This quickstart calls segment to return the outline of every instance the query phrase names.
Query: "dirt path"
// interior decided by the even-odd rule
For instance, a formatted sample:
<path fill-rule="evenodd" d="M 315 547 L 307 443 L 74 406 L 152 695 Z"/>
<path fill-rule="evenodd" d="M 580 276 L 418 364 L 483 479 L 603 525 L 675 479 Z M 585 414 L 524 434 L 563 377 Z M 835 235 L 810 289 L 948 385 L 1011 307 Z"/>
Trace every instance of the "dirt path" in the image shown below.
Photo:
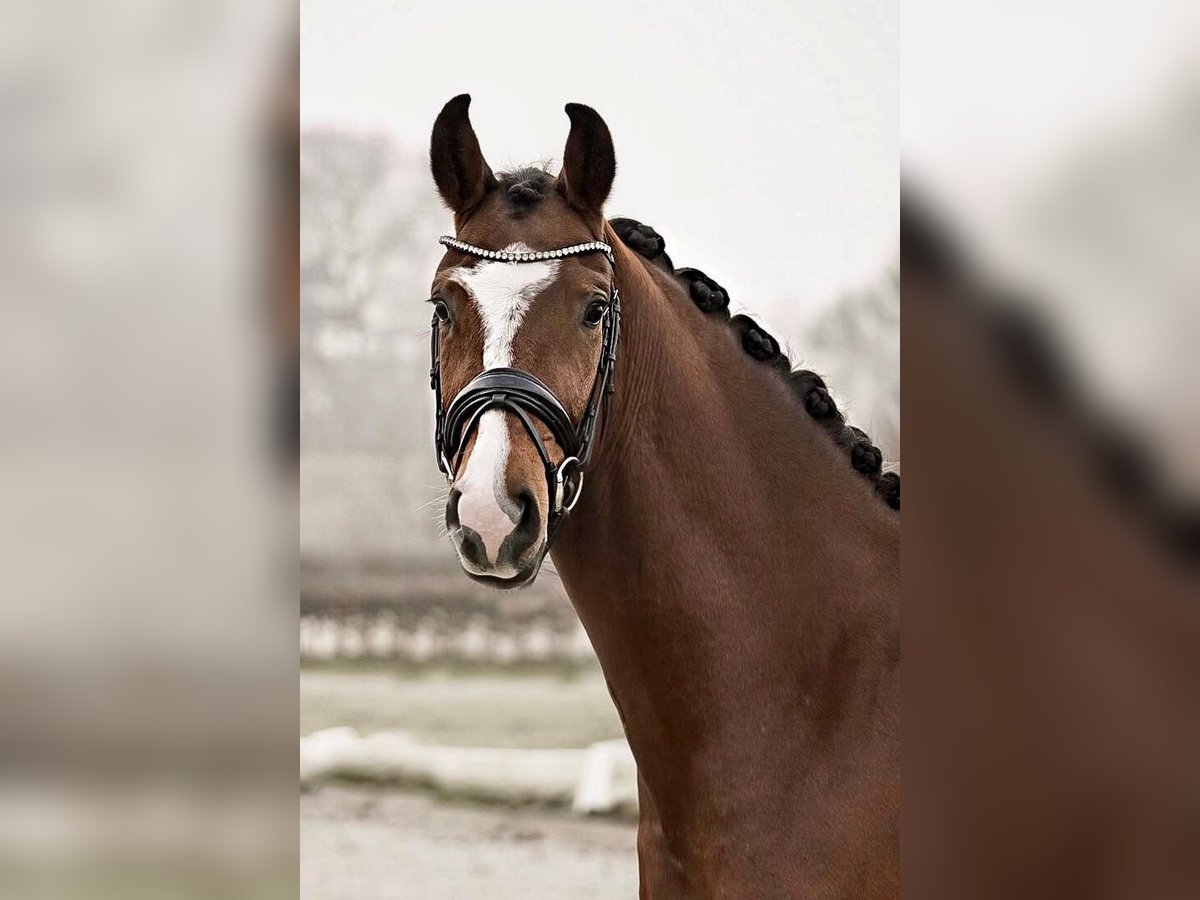
<path fill-rule="evenodd" d="M 498 809 L 447 804 L 423 795 L 330 785 L 300 798 L 301 894 L 305 900 L 601 900 L 628 900 L 637 896 L 635 828 L 631 823 L 573 819 L 566 815 L 540 811 Z"/>

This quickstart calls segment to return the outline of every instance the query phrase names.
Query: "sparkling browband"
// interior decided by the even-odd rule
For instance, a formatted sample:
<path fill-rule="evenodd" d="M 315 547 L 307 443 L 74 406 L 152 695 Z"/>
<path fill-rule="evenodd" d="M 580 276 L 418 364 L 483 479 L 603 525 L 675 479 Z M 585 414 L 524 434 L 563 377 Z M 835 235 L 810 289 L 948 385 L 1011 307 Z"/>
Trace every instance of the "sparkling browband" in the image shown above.
<path fill-rule="evenodd" d="M 593 252 L 603 252 L 611 263 L 615 263 L 611 246 L 601 241 L 592 241 L 552 250 L 521 252 L 513 252 L 481 248 L 446 235 L 439 237 L 439 243 L 447 247 L 467 254 L 486 259 L 508 262 L 528 262 L 559 258 Z"/>

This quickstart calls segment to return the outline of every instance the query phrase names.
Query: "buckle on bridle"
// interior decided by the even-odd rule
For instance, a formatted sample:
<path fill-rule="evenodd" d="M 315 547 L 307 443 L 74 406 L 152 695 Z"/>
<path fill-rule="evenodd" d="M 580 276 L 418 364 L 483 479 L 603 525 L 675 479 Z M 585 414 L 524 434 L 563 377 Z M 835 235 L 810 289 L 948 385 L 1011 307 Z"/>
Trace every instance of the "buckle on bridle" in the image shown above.
<path fill-rule="evenodd" d="M 583 474 L 581 469 L 576 470 L 577 480 L 572 482 L 567 472 L 569 466 L 580 466 L 580 458 L 573 456 L 568 456 L 560 463 L 555 472 L 555 514 L 570 513 L 577 503 L 582 492 Z M 564 500 L 565 490 L 569 485 L 572 489 L 569 501 Z"/>

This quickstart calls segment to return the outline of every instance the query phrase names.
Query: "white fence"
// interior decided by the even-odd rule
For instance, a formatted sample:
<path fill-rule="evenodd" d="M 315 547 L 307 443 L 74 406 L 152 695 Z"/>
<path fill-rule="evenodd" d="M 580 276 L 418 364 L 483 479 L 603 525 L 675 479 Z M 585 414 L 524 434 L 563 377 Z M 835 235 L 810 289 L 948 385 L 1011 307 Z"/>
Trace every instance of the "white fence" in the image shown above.
<path fill-rule="evenodd" d="M 324 662 L 338 660 L 378 659 L 420 663 L 442 660 L 506 665 L 527 662 L 584 662 L 593 658 L 593 652 L 585 631 L 577 622 L 569 629 L 556 628 L 550 619 L 537 619 L 521 624 L 498 623 L 481 616 L 451 630 L 434 615 L 404 625 L 395 617 L 385 613 L 370 617 L 335 618 L 312 615 L 300 617 L 300 653 L 302 661 Z"/>

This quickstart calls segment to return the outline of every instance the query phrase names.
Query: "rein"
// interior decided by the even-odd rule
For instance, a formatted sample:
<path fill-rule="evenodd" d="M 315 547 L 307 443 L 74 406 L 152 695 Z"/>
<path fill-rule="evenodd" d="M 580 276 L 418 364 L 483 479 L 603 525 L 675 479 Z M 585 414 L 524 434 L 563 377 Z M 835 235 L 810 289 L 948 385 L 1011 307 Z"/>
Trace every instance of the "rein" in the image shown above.
<path fill-rule="evenodd" d="M 435 447 L 439 468 L 450 482 L 455 479 L 455 465 L 485 411 L 496 408 L 515 415 L 530 436 L 545 469 L 549 495 L 549 520 L 547 524 L 547 547 L 552 542 L 582 493 L 584 469 L 590 459 L 599 412 L 614 389 L 613 374 L 620 332 L 620 299 L 614 280 L 604 315 L 601 353 L 585 409 L 577 427 L 555 393 L 531 372 L 509 367 L 488 368 L 472 380 L 444 407 L 441 386 L 440 363 L 440 322 L 435 314 L 432 323 L 430 383 L 436 402 Z M 482 259 L 517 264 L 601 252 L 615 268 L 613 249 L 605 242 L 593 241 L 547 251 L 512 252 L 479 248 L 449 236 L 441 236 L 439 243 L 453 250 Z M 554 463 L 535 425 L 535 420 L 544 423 L 565 455 L 562 460 Z"/>

